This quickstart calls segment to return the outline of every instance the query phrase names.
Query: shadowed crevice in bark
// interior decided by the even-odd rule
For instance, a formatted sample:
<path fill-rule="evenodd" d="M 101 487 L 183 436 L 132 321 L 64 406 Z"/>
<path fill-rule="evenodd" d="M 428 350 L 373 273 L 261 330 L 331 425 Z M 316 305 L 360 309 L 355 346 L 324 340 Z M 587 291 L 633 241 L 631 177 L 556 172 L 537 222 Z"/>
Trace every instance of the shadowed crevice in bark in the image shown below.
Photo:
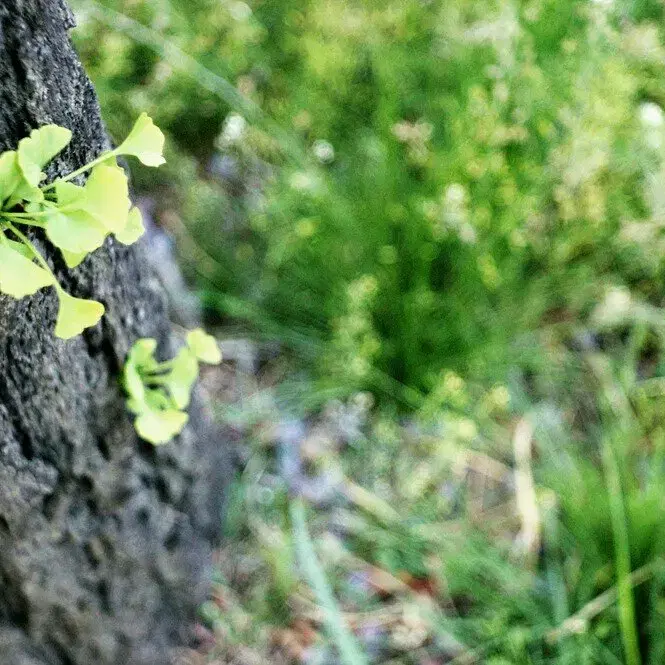
<path fill-rule="evenodd" d="M 0 296 L 0 662 L 4 665 L 166 665 L 170 648 L 187 641 L 198 603 L 205 597 L 212 544 L 219 527 L 224 471 L 223 442 L 207 428 L 200 406 L 194 406 L 190 426 L 176 442 L 156 449 L 137 439 L 118 381 L 118 372 L 131 345 L 139 337 L 157 337 L 162 353 L 172 353 L 172 340 L 162 295 L 140 247 L 126 248 L 111 240 L 73 272 L 65 270 L 63 262 L 39 235 L 32 236 L 67 289 L 77 297 L 93 297 L 106 305 L 107 315 L 99 325 L 67 343 L 53 337 L 57 301 L 51 288 L 19 301 Z M 3 0 L 0 6 L 0 150 L 11 149 L 34 128 L 52 122 L 72 129 L 73 142 L 48 170 L 49 179 L 70 171 L 96 157 L 108 144 L 94 92 L 69 41 L 67 31 L 74 25 L 71 13 L 60 0 Z"/>

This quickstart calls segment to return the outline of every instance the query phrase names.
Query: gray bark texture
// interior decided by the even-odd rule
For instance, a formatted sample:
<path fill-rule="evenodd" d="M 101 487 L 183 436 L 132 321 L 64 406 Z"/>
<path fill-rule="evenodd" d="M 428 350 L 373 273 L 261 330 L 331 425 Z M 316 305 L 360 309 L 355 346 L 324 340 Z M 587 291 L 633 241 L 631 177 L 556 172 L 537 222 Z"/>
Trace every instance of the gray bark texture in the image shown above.
<path fill-rule="evenodd" d="M 195 405 L 189 428 L 174 443 L 156 448 L 137 439 L 118 380 L 124 358 L 137 337 L 156 337 L 164 356 L 174 351 L 162 295 L 141 247 L 125 248 L 111 240 L 75 270 L 69 271 L 41 235 L 34 238 L 66 289 L 78 297 L 93 297 L 104 303 L 108 311 L 101 323 L 70 342 L 53 337 L 57 300 L 51 288 L 19 301 L 0 295 L 0 665 L 167 665 L 171 648 L 188 642 L 198 605 L 205 597 L 214 540 L 219 527 L 224 471 L 223 443 L 207 426 L 202 408 Z M 0 0 L 0 150 L 12 149 L 34 128 L 51 122 L 73 130 L 73 142 L 48 170 L 49 179 L 65 174 L 94 158 L 109 145 L 94 93 L 67 36 L 74 19 L 62 0 Z"/>

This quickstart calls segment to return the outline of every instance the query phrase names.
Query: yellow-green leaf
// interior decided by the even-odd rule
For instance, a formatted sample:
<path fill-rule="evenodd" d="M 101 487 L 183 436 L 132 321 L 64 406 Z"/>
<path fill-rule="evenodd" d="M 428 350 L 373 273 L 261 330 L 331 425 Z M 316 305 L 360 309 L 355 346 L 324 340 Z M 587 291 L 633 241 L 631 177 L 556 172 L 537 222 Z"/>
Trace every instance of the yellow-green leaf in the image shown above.
<path fill-rule="evenodd" d="M 37 185 L 42 178 L 41 169 L 49 162 L 65 147 L 70 143 L 72 134 L 70 130 L 56 125 L 46 125 L 38 129 L 33 130 L 30 135 L 19 142 L 18 151 L 18 163 L 25 180 L 33 187 Z"/>
<path fill-rule="evenodd" d="M 33 257 L 32 251 L 27 247 L 24 243 L 7 239 L 6 241 L 12 249 L 16 251 L 25 257 L 32 261 Z"/>
<path fill-rule="evenodd" d="M 186 341 L 188 346 L 199 361 L 213 365 L 219 364 L 223 358 L 217 342 L 214 337 L 208 334 L 201 328 L 190 331 L 187 335 Z"/>
<path fill-rule="evenodd" d="M 102 246 L 107 232 L 94 217 L 82 210 L 61 211 L 57 208 L 50 208 L 46 217 L 47 222 L 46 231 L 48 237 L 54 245 L 63 250 L 76 254 L 89 253 Z"/>
<path fill-rule="evenodd" d="M 145 388 L 136 364 L 131 362 L 127 362 L 124 369 L 123 381 L 125 389 L 132 399 L 134 404 L 139 408 L 145 401 Z"/>
<path fill-rule="evenodd" d="M 78 266 L 87 256 L 89 252 L 80 252 L 82 253 L 72 252 L 61 248 L 60 250 L 68 268 L 72 269 Z"/>
<path fill-rule="evenodd" d="M 176 410 L 150 410 L 138 416 L 135 423 L 135 427 L 139 435 L 145 440 L 155 445 L 160 445 L 171 441 L 175 436 L 181 432 L 187 423 L 189 418 L 187 413 Z"/>
<path fill-rule="evenodd" d="M 16 151 L 8 151 L 0 154 L 0 202 L 4 201 L 12 195 L 18 186 L 22 178 L 21 172 L 19 168 Z"/>
<path fill-rule="evenodd" d="M 185 408 L 189 405 L 192 388 L 198 377 L 199 368 L 196 358 L 188 348 L 182 348 L 172 362 L 171 370 L 167 376 L 166 385 L 177 407 L 181 409 Z"/>
<path fill-rule="evenodd" d="M 54 284 L 53 276 L 47 271 L 34 263 L 11 245 L 0 242 L 0 291 L 15 298 L 19 299 L 32 294 L 44 287 Z"/>
<path fill-rule="evenodd" d="M 163 156 L 164 136 L 160 129 L 154 125 L 153 121 L 146 113 L 142 113 L 137 120 L 132 130 L 125 140 L 114 152 L 119 155 L 129 155 L 137 157 L 142 163 L 148 166 L 158 166 L 166 162 Z"/>
<path fill-rule="evenodd" d="M 173 409 L 173 404 L 171 399 L 162 388 L 154 388 L 152 389 L 146 389 L 145 404 L 148 410 L 169 410 Z"/>
<path fill-rule="evenodd" d="M 156 340 L 152 338 L 141 338 L 136 341 L 129 352 L 127 360 L 127 364 L 131 364 L 144 369 L 151 369 L 157 364 L 154 356 L 157 346 Z"/>
<path fill-rule="evenodd" d="M 75 207 L 80 208 L 83 204 L 85 196 L 85 191 L 83 187 L 78 186 L 73 183 L 64 181 L 56 181 L 55 185 L 55 189 L 58 205 L 60 207 Z"/>
<path fill-rule="evenodd" d="M 105 310 L 104 306 L 100 303 L 96 301 L 76 298 L 70 295 L 61 289 L 58 289 L 58 294 L 60 301 L 60 306 L 55 331 L 55 335 L 62 339 L 69 339 L 82 333 L 84 329 L 95 325 L 101 318 L 104 314 Z"/>
<path fill-rule="evenodd" d="M 44 200 L 43 192 L 36 186 L 31 185 L 24 177 L 18 162 L 18 153 L 15 151 L 9 151 L 0 155 L 0 203 L 9 200 L 6 209 L 9 209 L 17 203 L 25 201 L 40 202 Z"/>
<path fill-rule="evenodd" d="M 140 210 L 134 206 L 129 212 L 125 228 L 115 234 L 118 241 L 125 245 L 130 245 L 136 242 L 139 238 L 143 236 L 145 232 L 145 228 Z"/>
<path fill-rule="evenodd" d="M 128 182 L 125 172 L 119 167 L 106 164 L 100 164 L 93 168 L 84 188 L 85 194 L 84 209 L 97 219 L 104 228 L 113 233 L 121 232 L 127 226 L 130 203 L 128 192 Z"/>

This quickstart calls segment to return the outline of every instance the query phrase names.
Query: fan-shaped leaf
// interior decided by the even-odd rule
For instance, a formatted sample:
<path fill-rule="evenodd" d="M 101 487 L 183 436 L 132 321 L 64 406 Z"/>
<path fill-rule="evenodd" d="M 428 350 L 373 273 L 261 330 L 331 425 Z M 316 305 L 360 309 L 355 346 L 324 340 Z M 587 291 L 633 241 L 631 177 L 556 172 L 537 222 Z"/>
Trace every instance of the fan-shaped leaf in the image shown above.
<path fill-rule="evenodd" d="M 58 294 L 60 301 L 60 307 L 55 332 L 56 336 L 63 339 L 69 339 L 82 333 L 84 329 L 95 325 L 100 320 L 106 310 L 103 305 L 97 301 L 84 299 L 75 298 L 61 289 L 58 289 Z"/>
<path fill-rule="evenodd" d="M 164 136 L 160 129 L 154 125 L 153 121 L 146 113 L 142 113 L 137 120 L 132 130 L 125 140 L 114 152 L 119 155 L 131 155 L 136 157 L 144 164 L 148 166 L 158 166 L 166 162 L 163 156 Z"/>
<path fill-rule="evenodd" d="M 125 245 L 130 245 L 134 243 L 145 233 L 145 229 L 141 213 L 139 209 L 135 207 L 129 211 L 126 227 L 115 234 L 118 241 Z"/>
<path fill-rule="evenodd" d="M 51 273 L 34 263 L 12 245 L 0 242 L 0 291 L 8 295 L 18 299 L 34 293 L 44 287 L 54 284 L 54 279 Z"/>
<path fill-rule="evenodd" d="M 197 361 L 195 357 L 188 348 L 182 348 L 172 362 L 171 371 L 167 376 L 166 385 L 177 407 L 181 409 L 185 408 L 189 405 L 192 388 L 198 377 L 199 370 Z"/>
<path fill-rule="evenodd" d="M 33 130 L 30 135 L 19 142 L 18 151 L 18 163 L 25 180 L 33 187 L 39 184 L 42 177 L 41 169 L 71 141 L 71 130 L 55 125 L 46 125 L 38 129 Z"/>
<path fill-rule="evenodd" d="M 46 231 L 48 237 L 55 246 L 74 254 L 90 253 L 103 245 L 107 232 L 94 217 L 82 210 L 73 210 L 63 211 L 57 208 L 49 208 L 46 216 L 47 222 Z"/>
<path fill-rule="evenodd" d="M 78 266 L 87 256 L 89 252 L 71 252 L 65 249 L 60 249 L 66 264 L 68 268 L 72 269 Z"/>
<path fill-rule="evenodd" d="M 190 331 L 187 335 L 186 341 L 189 348 L 199 361 L 209 364 L 215 365 L 220 363 L 222 359 L 221 351 L 217 342 L 214 337 L 208 334 L 201 328 Z"/>
<path fill-rule="evenodd" d="M 147 441 L 155 445 L 167 443 L 183 430 L 189 418 L 187 413 L 176 410 L 150 410 L 139 415 L 135 422 L 135 427 L 139 435 Z"/>
<path fill-rule="evenodd" d="M 84 209 L 89 213 L 107 230 L 115 233 L 122 232 L 127 225 L 130 205 L 127 177 L 123 170 L 119 167 L 106 164 L 101 164 L 93 168 L 84 188 L 85 196 Z"/>
<path fill-rule="evenodd" d="M 12 195 L 20 183 L 22 176 L 18 163 L 16 151 L 8 151 L 0 154 L 0 202 L 4 201 Z"/>

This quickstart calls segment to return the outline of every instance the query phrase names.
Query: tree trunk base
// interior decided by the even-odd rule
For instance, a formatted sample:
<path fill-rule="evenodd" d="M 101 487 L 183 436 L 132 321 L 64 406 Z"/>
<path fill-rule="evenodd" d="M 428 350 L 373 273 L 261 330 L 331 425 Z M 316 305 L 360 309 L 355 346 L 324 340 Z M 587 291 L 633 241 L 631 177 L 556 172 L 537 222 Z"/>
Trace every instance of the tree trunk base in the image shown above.
<path fill-rule="evenodd" d="M 99 325 L 67 343 L 53 337 L 57 301 L 51 288 L 19 301 L 0 296 L 0 664 L 9 665 L 167 665 L 170 648 L 187 643 L 198 605 L 206 595 L 213 543 L 219 529 L 225 470 L 223 440 L 208 429 L 200 407 L 194 406 L 189 428 L 173 443 L 157 448 L 138 440 L 118 380 L 126 353 L 138 337 L 155 337 L 163 354 L 172 354 L 170 329 L 158 283 L 147 270 L 141 248 L 125 248 L 111 240 L 75 270 L 68 272 L 60 256 L 38 234 L 33 238 L 66 288 L 77 297 L 93 297 L 106 305 L 107 314 Z M 47 173 L 52 178 L 77 168 L 109 147 L 94 92 L 66 35 L 74 22 L 62 0 L 3 0 L 0 6 L 0 150 L 11 149 L 35 127 L 52 122 L 72 129 L 73 141 Z"/>

